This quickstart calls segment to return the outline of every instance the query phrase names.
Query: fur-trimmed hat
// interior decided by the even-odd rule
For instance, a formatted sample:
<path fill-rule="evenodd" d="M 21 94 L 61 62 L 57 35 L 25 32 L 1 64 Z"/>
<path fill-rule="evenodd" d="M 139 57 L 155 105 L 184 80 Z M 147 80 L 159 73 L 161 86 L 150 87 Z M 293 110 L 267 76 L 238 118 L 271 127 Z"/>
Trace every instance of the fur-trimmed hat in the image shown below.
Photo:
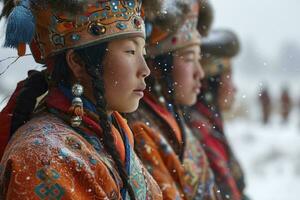
<path fill-rule="evenodd" d="M 74 48 L 81 48 L 117 38 L 137 36 L 145 37 L 144 21 L 142 17 L 142 1 L 146 3 L 148 9 L 144 12 L 149 12 L 152 3 L 158 7 L 153 7 L 152 13 L 164 13 L 160 10 L 165 0 L 59 0 L 4 0 L 4 7 L 2 11 L 1 17 L 7 17 L 7 27 L 6 32 L 5 47 L 17 48 L 20 56 L 24 55 L 26 44 L 29 44 L 36 62 L 44 64 L 46 59 L 55 55 L 67 49 Z M 161 14 L 160 17 L 165 16 Z"/>
<path fill-rule="evenodd" d="M 199 0 L 185 0 L 185 6 L 181 6 L 182 8 L 188 6 L 188 12 L 182 12 L 181 15 L 174 17 L 173 21 L 168 21 L 169 25 L 175 24 L 177 27 L 179 24 L 179 29 L 175 30 L 168 30 L 162 31 L 160 27 L 156 24 L 154 24 L 153 29 L 148 41 L 147 52 L 150 57 L 153 57 L 170 52 L 195 44 L 200 44 L 201 39 L 196 27 L 197 27 L 197 23 L 199 12 L 200 5 L 199 4 Z M 178 23 L 181 19 L 182 23 Z M 180 19 L 176 21 L 175 19 Z"/>
<path fill-rule="evenodd" d="M 214 11 L 212 6 L 209 0 L 200 0 L 200 11 L 198 21 L 197 28 L 199 32 L 202 37 L 206 37 L 208 34 L 211 28 L 214 18 Z"/>
<path fill-rule="evenodd" d="M 207 76 L 215 75 L 227 70 L 231 68 L 230 59 L 237 55 L 240 49 L 240 46 L 238 38 L 236 34 L 229 30 L 224 30 L 220 29 L 218 30 L 212 30 L 208 36 L 209 37 L 202 38 L 201 46 L 202 60 L 202 64 L 205 72 Z"/>

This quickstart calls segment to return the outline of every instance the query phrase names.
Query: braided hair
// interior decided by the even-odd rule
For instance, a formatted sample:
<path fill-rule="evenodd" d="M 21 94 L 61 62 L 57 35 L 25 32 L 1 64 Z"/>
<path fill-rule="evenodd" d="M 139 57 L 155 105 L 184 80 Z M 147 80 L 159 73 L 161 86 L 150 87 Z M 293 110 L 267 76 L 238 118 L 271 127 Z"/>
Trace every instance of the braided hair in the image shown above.
<path fill-rule="evenodd" d="M 198 96 L 198 101 L 199 101 L 206 107 L 212 111 L 213 115 L 212 117 L 215 118 L 220 118 L 222 117 L 221 114 L 218 101 L 219 95 L 220 86 L 221 80 L 221 76 L 220 74 L 218 75 L 210 76 L 206 78 L 202 81 L 203 85 L 202 91 L 201 92 Z M 214 126 L 218 130 L 222 132 L 222 130 L 219 130 L 219 128 L 215 123 L 213 119 L 210 119 L 211 122 Z"/>
<path fill-rule="evenodd" d="M 209 76 L 206 78 L 202 80 L 202 82 L 203 86 L 202 91 L 198 96 L 198 100 L 199 100 L 204 104 L 209 107 L 216 105 L 218 105 L 218 95 L 220 84 L 221 79 L 221 75 L 216 75 L 212 76 Z"/>
<path fill-rule="evenodd" d="M 129 182 L 129 178 L 124 166 L 122 162 L 119 154 L 114 143 L 114 138 L 112 134 L 111 125 L 109 121 L 106 108 L 107 102 L 104 96 L 105 92 L 104 82 L 103 77 L 104 71 L 104 67 L 102 64 L 104 56 L 107 50 L 107 43 L 103 44 L 105 45 L 93 46 L 75 51 L 80 58 L 84 61 L 88 73 L 92 78 L 92 83 L 93 87 L 94 97 L 96 101 L 96 111 L 100 119 L 100 125 L 103 130 L 103 139 L 104 145 L 109 153 L 112 157 L 117 167 L 120 176 L 126 189 L 128 190 L 129 195 L 132 199 L 136 199 L 133 189 Z"/>
<path fill-rule="evenodd" d="M 176 120 L 181 130 L 182 136 L 182 148 L 181 148 L 179 157 L 181 161 L 183 161 L 186 142 L 186 134 L 184 125 L 184 121 L 183 117 L 179 114 L 179 107 L 180 106 L 175 103 L 175 97 L 174 93 L 175 91 L 174 84 L 175 84 L 173 79 L 172 72 L 174 67 L 173 64 L 173 55 L 172 53 L 169 53 L 161 55 L 155 57 L 154 60 L 154 66 L 159 68 L 161 75 L 159 79 L 159 83 L 162 84 L 163 88 L 167 90 L 167 107 L 171 107 L 174 109 L 170 110 L 172 114 Z"/>
<path fill-rule="evenodd" d="M 23 86 L 18 95 L 16 101 L 16 105 L 13 111 L 12 115 L 10 131 L 10 137 L 14 134 L 16 130 L 28 121 L 29 121 L 31 115 L 34 109 L 37 102 L 37 97 L 38 97 L 45 93 L 48 89 L 48 83 L 45 76 L 44 72 L 37 71 L 31 70 L 33 71 L 29 71 L 27 79 L 24 80 Z"/>

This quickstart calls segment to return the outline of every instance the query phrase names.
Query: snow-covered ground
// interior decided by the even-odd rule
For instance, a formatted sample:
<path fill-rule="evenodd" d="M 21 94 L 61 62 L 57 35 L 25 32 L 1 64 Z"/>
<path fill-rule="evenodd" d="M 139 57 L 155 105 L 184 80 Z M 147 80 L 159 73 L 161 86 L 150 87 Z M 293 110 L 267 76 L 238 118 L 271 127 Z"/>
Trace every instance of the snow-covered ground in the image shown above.
<path fill-rule="evenodd" d="M 239 118 L 233 119 L 227 122 L 226 127 L 227 134 L 234 150 L 242 165 L 246 174 L 247 189 L 245 190 L 252 200 L 300 200 L 300 115 L 298 109 L 294 109 L 287 124 L 283 124 L 279 115 L 275 113 L 272 118 L 270 124 L 264 125 L 260 122 L 259 117 L 258 110 L 254 108 L 255 112 L 247 119 L 243 119 Z"/>

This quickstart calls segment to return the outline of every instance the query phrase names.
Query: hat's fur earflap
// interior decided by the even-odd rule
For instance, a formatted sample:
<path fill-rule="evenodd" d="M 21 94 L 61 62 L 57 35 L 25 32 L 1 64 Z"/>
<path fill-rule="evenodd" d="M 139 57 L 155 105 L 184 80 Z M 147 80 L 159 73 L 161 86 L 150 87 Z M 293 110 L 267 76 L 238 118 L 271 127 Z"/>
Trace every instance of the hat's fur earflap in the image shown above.
<path fill-rule="evenodd" d="M 74 14 L 83 10 L 85 5 L 90 1 L 88 0 L 40 0 L 28 0 L 31 8 L 31 6 L 37 7 L 46 8 L 50 5 L 52 10 L 56 11 L 61 12 L 61 11 L 66 12 L 73 14 Z M 0 18 L 6 17 L 7 18 L 15 6 L 17 6 L 20 2 L 25 0 L 2 0 L 3 4 L 4 5 L 1 13 Z"/>
<path fill-rule="evenodd" d="M 156 17 L 162 10 L 163 6 L 165 0 L 144 0 L 143 3 L 142 3 L 145 14 L 146 17 L 148 21 L 152 22 Z"/>
<path fill-rule="evenodd" d="M 191 0 L 147 0 L 143 1 L 143 3 L 144 8 L 147 21 L 148 21 L 157 26 L 162 30 L 169 31 L 176 31 L 183 23 L 186 18 L 186 16 L 189 12 L 191 3 Z"/>
<path fill-rule="evenodd" d="M 209 0 L 199 0 L 200 2 L 200 11 L 199 15 L 197 28 L 201 36 L 205 37 L 208 35 L 212 25 L 214 18 L 214 13 L 213 8 Z"/>
<path fill-rule="evenodd" d="M 85 6 L 92 0 L 30 0 L 32 5 L 34 6 L 41 7 L 50 5 L 53 11 L 62 12 L 73 14 L 75 14 L 84 10 Z"/>
<path fill-rule="evenodd" d="M 229 57 L 229 58 L 233 57 L 239 52 L 240 48 L 240 44 L 237 35 L 233 32 L 229 30 L 217 29 L 219 30 L 212 30 L 208 36 L 209 37 L 202 38 L 201 45 L 201 51 L 203 55 L 205 58 L 214 57 Z"/>
<path fill-rule="evenodd" d="M 7 18 L 11 12 L 15 5 L 14 4 L 14 0 L 4 0 L 0 2 L 3 2 L 3 7 L 1 12 L 0 19 L 4 17 L 6 17 Z"/>

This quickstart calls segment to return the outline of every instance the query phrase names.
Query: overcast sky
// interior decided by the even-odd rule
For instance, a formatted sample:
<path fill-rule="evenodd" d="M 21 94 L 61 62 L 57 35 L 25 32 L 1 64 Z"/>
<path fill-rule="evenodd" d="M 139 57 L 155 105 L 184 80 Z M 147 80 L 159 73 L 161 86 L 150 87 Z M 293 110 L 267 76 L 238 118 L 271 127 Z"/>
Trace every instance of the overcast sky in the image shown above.
<path fill-rule="evenodd" d="M 281 43 L 285 41 L 290 40 L 300 43 L 300 27 L 299 23 L 300 15 L 300 0 L 221 0 L 211 0 L 215 9 L 215 20 L 214 27 L 231 27 L 238 32 L 241 39 L 247 41 L 249 37 L 257 41 L 258 49 L 262 51 L 269 56 L 277 55 Z"/>

